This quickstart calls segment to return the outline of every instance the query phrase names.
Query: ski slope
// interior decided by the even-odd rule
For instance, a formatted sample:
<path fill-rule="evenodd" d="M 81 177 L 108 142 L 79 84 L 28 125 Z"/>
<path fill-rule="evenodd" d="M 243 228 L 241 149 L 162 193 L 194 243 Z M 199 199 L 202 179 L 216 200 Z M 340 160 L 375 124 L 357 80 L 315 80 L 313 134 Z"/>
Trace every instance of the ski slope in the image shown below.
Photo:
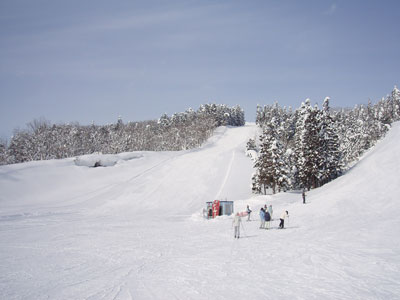
<path fill-rule="evenodd" d="M 400 205 L 398 198 L 400 191 L 400 124 L 395 124 L 386 137 L 345 175 L 321 188 L 307 193 L 307 204 L 303 206 L 300 193 L 293 193 L 253 197 L 250 193 L 252 162 L 244 153 L 246 141 L 257 134 L 255 124 L 239 128 L 220 127 L 211 139 L 200 149 L 177 152 L 137 152 L 118 155 L 118 162 L 112 167 L 90 168 L 76 165 L 72 159 L 27 163 L 0 167 L 0 299 L 244 299 L 400 299 Z M 217 198 L 235 200 L 235 210 L 243 210 L 248 203 L 253 209 L 252 222 L 243 221 L 242 238 L 233 240 L 232 217 L 223 217 L 212 220 L 202 220 L 201 212 L 206 202 Z M 258 210 L 265 204 L 272 204 L 274 208 L 273 230 L 259 230 Z M 277 230 L 277 217 L 286 208 L 290 215 L 285 230 Z"/>

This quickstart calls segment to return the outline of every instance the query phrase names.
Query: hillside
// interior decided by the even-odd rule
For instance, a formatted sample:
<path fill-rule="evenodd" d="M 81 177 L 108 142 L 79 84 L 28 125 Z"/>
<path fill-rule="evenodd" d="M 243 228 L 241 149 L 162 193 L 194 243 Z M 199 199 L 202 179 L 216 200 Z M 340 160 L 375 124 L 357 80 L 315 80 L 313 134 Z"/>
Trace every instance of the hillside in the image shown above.
<path fill-rule="evenodd" d="M 400 226 L 399 222 L 400 204 L 396 199 L 400 193 L 400 124 L 396 123 L 385 138 L 345 175 L 321 188 L 308 193 L 306 205 L 301 204 L 301 196 L 296 193 L 284 193 L 273 196 L 255 196 L 250 195 L 251 160 L 243 154 L 248 137 L 254 137 L 256 130 L 255 124 L 237 128 L 220 127 L 212 138 L 201 149 L 179 152 L 138 152 L 119 155 L 117 164 L 109 167 L 95 168 L 75 165 L 73 159 L 26 163 L 0 167 L 0 298 L 9 299 L 244 299 L 278 298 L 283 299 L 393 299 L 400 297 Z M 234 240 L 231 227 L 232 219 L 225 217 L 214 220 L 203 220 L 200 213 L 205 203 L 216 198 L 235 200 L 235 210 L 243 210 L 247 203 L 253 208 L 252 222 L 243 222 L 242 239 Z M 285 230 L 276 230 L 279 221 L 274 221 L 272 231 L 259 230 L 257 212 L 265 203 L 274 205 L 275 218 L 285 209 L 289 210 L 290 217 Z"/>

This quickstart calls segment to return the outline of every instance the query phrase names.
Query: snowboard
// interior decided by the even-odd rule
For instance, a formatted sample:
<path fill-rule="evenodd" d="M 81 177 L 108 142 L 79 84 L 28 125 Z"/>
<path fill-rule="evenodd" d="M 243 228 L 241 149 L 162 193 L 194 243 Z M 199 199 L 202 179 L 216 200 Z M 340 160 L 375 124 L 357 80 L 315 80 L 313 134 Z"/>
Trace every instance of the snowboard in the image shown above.
<path fill-rule="evenodd" d="M 248 215 L 247 211 L 242 211 L 244 212 L 239 212 L 239 216 L 242 217 L 244 217 Z"/>

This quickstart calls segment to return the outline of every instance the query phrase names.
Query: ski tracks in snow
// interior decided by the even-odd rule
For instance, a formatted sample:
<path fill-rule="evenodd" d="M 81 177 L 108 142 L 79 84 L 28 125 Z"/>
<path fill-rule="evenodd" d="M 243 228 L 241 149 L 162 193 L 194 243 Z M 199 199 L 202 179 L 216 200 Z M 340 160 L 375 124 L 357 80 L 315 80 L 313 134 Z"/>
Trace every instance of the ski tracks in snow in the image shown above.
<path fill-rule="evenodd" d="M 145 169 L 123 181 L 111 183 L 103 186 L 99 186 L 94 189 L 82 194 L 76 196 L 64 201 L 62 206 L 56 206 L 46 207 L 49 209 L 64 209 L 68 208 L 70 209 L 78 205 L 89 204 L 93 201 L 95 201 L 97 207 L 99 204 L 97 199 L 113 199 L 123 191 L 125 186 L 130 185 L 132 182 L 148 173 L 158 169 L 161 166 L 166 164 L 170 161 L 175 159 L 179 156 L 184 154 L 180 152 L 180 154 L 172 156 L 158 162 L 150 167 Z"/>
<path fill-rule="evenodd" d="M 232 151 L 232 155 L 224 178 L 220 187 L 220 188 L 215 197 L 215 199 L 219 199 L 224 188 L 226 184 L 228 179 L 231 172 L 232 167 L 235 157 L 235 151 Z"/>

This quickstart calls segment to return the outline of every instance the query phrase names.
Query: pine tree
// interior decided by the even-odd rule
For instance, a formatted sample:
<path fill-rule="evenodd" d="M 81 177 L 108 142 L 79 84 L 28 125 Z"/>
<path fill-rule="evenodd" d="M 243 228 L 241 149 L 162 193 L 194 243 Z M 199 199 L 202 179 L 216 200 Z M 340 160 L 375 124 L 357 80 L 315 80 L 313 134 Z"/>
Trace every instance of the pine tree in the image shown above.
<path fill-rule="evenodd" d="M 7 164 L 7 142 L 5 140 L 1 139 L 0 140 L 0 165 L 4 165 Z"/>
<path fill-rule="evenodd" d="M 272 118 L 271 122 L 266 127 L 261 138 L 262 143 L 261 146 L 260 154 L 254 166 L 257 168 L 257 177 L 252 179 L 258 183 L 258 187 L 252 190 L 261 190 L 265 194 L 267 189 L 271 188 L 274 194 L 278 191 L 287 190 L 289 185 L 289 181 L 287 176 L 288 172 L 284 160 L 284 153 L 283 146 L 279 139 L 279 122 L 276 118 Z"/>
<path fill-rule="evenodd" d="M 264 131 L 261 139 L 262 143 L 261 145 L 260 154 L 256 161 L 255 166 L 257 170 L 257 178 L 256 176 L 257 184 L 257 190 L 260 190 L 265 195 L 268 188 L 275 188 L 275 184 L 273 176 L 273 160 L 271 151 L 272 141 L 272 135 L 265 131 Z"/>
<path fill-rule="evenodd" d="M 261 185 L 259 177 L 258 172 L 252 174 L 252 193 L 257 194 L 261 194 L 262 192 L 262 185 Z"/>
<path fill-rule="evenodd" d="M 320 120 L 318 121 L 319 125 L 319 135 L 320 143 L 318 151 L 321 154 L 319 167 L 320 171 L 320 181 L 321 185 L 326 183 L 333 179 L 337 178 L 341 174 L 343 166 L 342 161 L 341 153 L 339 151 L 340 146 L 338 137 L 333 119 L 330 114 L 330 110 L 329 103 L 330 98 L 326 97 L 323 104 L 323 111 L 319 114 Z"/>
<path fill-rule="evenodd" d="M 320 173 L 319 169 L 320 157 L 318 150 L 320 142 L 318 131 L 317 110 L 311 107 L 309 98 L 302 105 L 300 109 L 300 114 L 297 123 L 296 152 L 297 166 L 299 185 L 300 187 L 309 189 L 319 187 Z"/>
<path fill-rule="evenodd" d="M 256 148 L 256 144 L 255 140 L 250 138 L 247 143 L 246 145 L 246 149 L 247 151 L 250 150 L 256 150 L 257 146 Z"/>
<path fill-rule="evenodd" d="M 394 121 L 400 120 L 400 90 L 396 87 L 398 86 L 394 86 L 394 88 L 391 94 L 390 100 L 392 101 L 393 113 L 394 118 L 393 116 Z"/>

